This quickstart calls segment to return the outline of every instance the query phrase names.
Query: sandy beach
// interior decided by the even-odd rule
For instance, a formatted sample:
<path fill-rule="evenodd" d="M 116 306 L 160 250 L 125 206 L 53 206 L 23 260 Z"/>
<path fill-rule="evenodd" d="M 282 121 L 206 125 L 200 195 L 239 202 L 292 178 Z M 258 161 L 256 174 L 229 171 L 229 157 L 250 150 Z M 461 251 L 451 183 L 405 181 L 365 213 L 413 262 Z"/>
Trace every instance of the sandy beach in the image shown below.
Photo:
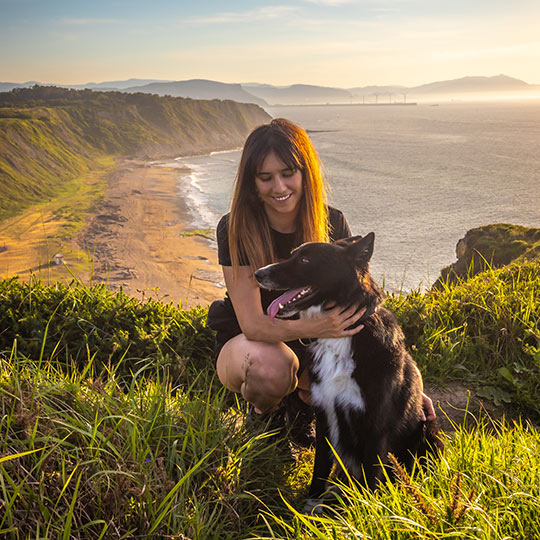
<path fill-rule="evenodd" d="M 140 298 L 151 297 L 180 304 L 184 307 L 191 307 L 198 304 L 207 305 L 224 294 L 221 269 L 217 261 L 217 253 L 212 240 L 198 234 L 182 236 L 195 230 L 190 223 L 190 211 L 182 197 L 182 175 L 187 179 L 188 170 L 168 168 L 152 164 L 125 160 L 109 178 L 107 191 L 95 214 L 77 239 L 79 247 L 94 255 L 93 282 L 106 282 L 112 288 L 122 287 L 130 295 Z"/>

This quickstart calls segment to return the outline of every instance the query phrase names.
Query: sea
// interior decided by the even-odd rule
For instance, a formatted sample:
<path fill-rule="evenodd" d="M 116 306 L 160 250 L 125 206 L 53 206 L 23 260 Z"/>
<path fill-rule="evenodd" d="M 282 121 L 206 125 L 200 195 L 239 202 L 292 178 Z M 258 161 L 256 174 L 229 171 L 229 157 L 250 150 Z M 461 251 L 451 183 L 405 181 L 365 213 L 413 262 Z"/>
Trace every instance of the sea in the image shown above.
<path fill-rule="evenodd" d="M 323 164 L 329 187 L 329 203 L 343 211 L 355 235 L 375 231 L 375 249 L 371 264 L 371 274 L 386 290 L 405 291 L 429 288 L 438 277 L 441 269 L 456 260 L 455 246 L 470 228 L 497 223 L 509 223 L 540 228 L 540 100 L 463 103 L 456 102 L 409 105 L 346 105 L 270 107 L 266 110 L 273 117 L 287 118 L 306 128 Z M 229 210 L 233 184 L 240 156 L 239 150 L 179 158 L 174 163 L 191 171 L 180 183 L 181 194 L 190 204 L 194 228 L 214 228 L 221 216 Z"/>

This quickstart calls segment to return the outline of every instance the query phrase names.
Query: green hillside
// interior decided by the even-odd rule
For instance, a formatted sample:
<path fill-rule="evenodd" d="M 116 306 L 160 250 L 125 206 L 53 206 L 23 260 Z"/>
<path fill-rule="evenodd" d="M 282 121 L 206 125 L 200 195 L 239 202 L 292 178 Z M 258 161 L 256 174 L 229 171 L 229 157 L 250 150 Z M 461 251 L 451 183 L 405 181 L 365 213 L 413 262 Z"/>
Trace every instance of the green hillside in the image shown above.
<path fill-rule="evenodd" d="M 206 101 L 141 94 L 127 94 L 116 92 L 79 91 L 52 87 L 33 87 L 0 94 L 0 219 L 14 214 L 24 207 L 56 195 L 68 181 L 96 167 L 99 159 L 108 156 L 125 156 L 153 159 L 208 152 L 240 146 L 253 126 L 269 121 L 269 117 L 259 106 L 219 100 Z"/>

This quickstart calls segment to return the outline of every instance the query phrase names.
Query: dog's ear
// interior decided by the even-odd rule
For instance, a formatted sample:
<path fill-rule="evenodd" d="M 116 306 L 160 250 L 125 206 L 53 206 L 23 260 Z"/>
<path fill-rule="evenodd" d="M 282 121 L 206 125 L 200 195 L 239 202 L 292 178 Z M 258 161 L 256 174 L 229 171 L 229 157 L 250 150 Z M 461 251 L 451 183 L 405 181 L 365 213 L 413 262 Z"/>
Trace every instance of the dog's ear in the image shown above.
<path fill-rule="evenodd" d="M 368 263 L 373 253 L 375 236 L 373 232 L 369 232 L 365 237 L 360 236 L 352 237 L 340 241 L 342 246 L 346 249 L 347 253 L 354 261 L 357 266 Z"/>
<path fill-rule="evenodd" d="M 345 238 L 340 239 L 334 242 L 334 244 L 344 247 L 350 246 L 351 244 L 363 238 L 363 237 L 359 235 L 357 236 L 353 236 Z"/>

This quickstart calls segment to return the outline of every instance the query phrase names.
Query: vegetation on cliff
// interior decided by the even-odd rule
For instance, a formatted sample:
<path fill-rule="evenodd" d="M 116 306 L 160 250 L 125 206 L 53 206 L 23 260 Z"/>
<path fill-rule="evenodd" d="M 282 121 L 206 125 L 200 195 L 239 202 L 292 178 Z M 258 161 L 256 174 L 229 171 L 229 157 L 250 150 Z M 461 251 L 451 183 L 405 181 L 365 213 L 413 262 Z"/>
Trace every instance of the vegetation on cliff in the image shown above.
<path fill-rule="evenodd" d="M 154 159 L 207 152 L 240 146 L 248 132 L 256 125 L 268 121 L 269 117 L 259 106 L 219 100 L 206 101 L 141 94 L 128 94 L 117 92 L 100 92 L 36 86 L 32 88 L 21 88 L 0 95 L 0 220 L 28 205 L 56 195 L 66 183 L 94 168 L 99 160 L 109 156 L 131 156 Z"/>
<path fill-rule="evenodd" d="M 468 230 L 464 238 L 460 239 L 456 247 L 457 261 L 441 270 L 441 274 L 434 287 L 438 287 L 445 283 L 453 283 L 457 280 L 470 277 L 490 268 L 499 268 L 510 263 L 515 260 L 524 261 L 540 257 L 540 229 L 508 224 L 492 224 Z"/>
<path fill-rule="evenodd" d="M 213 335 L 205 326 L 206 309 L 186 310 L 150 299 L 142 302 L 100 286 L 22 283 L 15 279 L 0 282 L 0 483 L 0 533 L 9 538 L 41 537 L 102 538 L 155 537 L 206 538 L 290 538 L 409 537 L 532 538 L 540 536 L 540 433 L 533 425 L 540 418 L 537 398 L 540 387 L 540 335 L 537 324 L 540 311 L 540 263 L 537 259 L 487 271 L 443 289 L 388 298 L 388 304 L 397 314 L 426 380 L 459 380 L 484 391 L 485 397 L 506 402 L 523 415 L 523 423 L 496 423 L 459 426 L 446 435 L 446 451 L 412 476 L 399 471 L 395 483 L 384 483 L 375 493 L 344 485 L 335 507 L 322 518 L 298 514 L 305 498 L 313 451 L 286 451 L 276 435 L 261 434 L 245 423 L 246 407 L 216 381 L 212 355 Z"/>

